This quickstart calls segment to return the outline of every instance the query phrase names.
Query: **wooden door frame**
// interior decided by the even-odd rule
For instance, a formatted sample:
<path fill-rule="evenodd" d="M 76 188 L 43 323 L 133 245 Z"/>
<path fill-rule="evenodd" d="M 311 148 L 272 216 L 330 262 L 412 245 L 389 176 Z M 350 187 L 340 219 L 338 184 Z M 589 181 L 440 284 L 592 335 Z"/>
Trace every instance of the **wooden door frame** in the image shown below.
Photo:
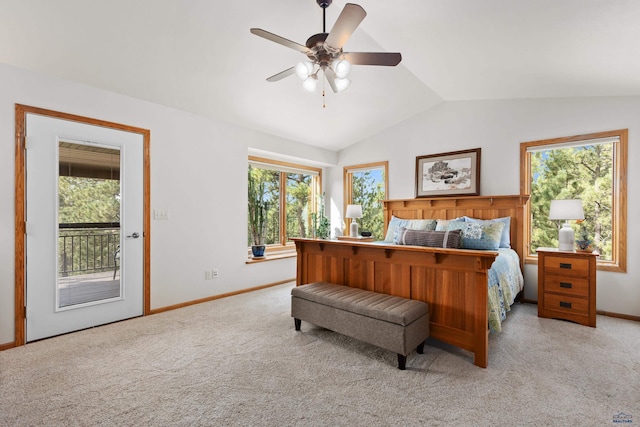
<path fill-rule="evenodd" d="M 15 104 L 15 314 L 15 333 L 14 346 L 20 346 L 25 344 L 26 303 L 25 298 L 25 265 L 26 249 L 25 245 L 26 219 L 25 190 L 26 186 L 25 153 L 26 114 L 34 114 L 108 128 L 141 134 L 143 138 L 143 238 L 144 245 L 143 256 L 143 315 L 150 315 L 150 130 L 130 126 L 46 109 L 19 104 Z"/>

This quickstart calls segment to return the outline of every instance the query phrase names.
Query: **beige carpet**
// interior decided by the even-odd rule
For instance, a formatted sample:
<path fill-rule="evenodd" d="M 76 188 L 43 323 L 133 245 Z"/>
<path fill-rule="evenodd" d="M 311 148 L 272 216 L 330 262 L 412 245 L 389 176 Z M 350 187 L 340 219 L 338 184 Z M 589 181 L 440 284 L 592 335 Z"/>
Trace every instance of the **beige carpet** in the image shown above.
<path fill-rule="evenodd" d="M 515 305 L 500 334 L 490 336 L 489 369 L 475 367 L 469 354 L 434 341 L 425 347 L 425 355 L 410 354 L 405 372 L 396 369 L 396 355 L 302 322 L 302 332 L 296 332 L 289 313 L 291 284 L 279 286 L 168 312 L 74 333 L 0 352 L 0 426 L 234 426 L 489 426 L 600 426 L 619 425 L 623 417 L 627 425 L 640 425 L 640 323 L 599 316 L 597 329 L 556 320 L 537 318 L 536 305 Z"/>

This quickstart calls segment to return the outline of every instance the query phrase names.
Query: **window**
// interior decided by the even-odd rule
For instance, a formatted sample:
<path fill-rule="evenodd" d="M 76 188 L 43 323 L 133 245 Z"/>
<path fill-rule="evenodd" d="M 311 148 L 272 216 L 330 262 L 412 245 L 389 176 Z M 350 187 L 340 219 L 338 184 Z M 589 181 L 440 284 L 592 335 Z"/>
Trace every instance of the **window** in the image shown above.
<path fill-rule="evenodd" d="M 348 204 L 357 204 L 362 206 L 363 217 L 358 220 L 359 230 L 364 231 L 370 231 L 375 240 L 384 240 L 384 214 L 382 201 L 387 198 L 388 184 L 388 162 L 380 162 L 374 163 L 350 166 L 344 167 L 344 211 Z M 345 218 L 346 224 L 346 230 L 349 230 L 351 220 Z"/>
<path fill-rule="evenodd" d="M 521 193 L 531 195 L 530 202 L 525 207 L 524 237 L 526 248 L 526 261 L 536 260 L 536 248 L 541 247 L 557 247 L 558 225 L 548 219 L 550 203 L 552 199 L 582 199 L 585 218 L 583 222 L 571 224 L 578 236 L 582 233 L 586 234 L 599 254 L 598 269 L 612 271 L 626 271 L 626 210 L 627 130 L 621 130 L 531 142 L 521 143 Z"/>
<path fill-rule="evenodd" d="M 298 237 L 311 237 L 313 228 L 312 215 L 316 211 L 321 191 L 321 169 L 249 156 L 248 170 L 249 189 L 256 188 L 263 194 L 263 200 L 266 210 L 266 217 L 263 242 L 267 245 L 267 252 L 272 252 L 293 247 L 291 238 Z M 254 234 L 249 219 L 247 245 L 251 246 L 254 242 Z"/>

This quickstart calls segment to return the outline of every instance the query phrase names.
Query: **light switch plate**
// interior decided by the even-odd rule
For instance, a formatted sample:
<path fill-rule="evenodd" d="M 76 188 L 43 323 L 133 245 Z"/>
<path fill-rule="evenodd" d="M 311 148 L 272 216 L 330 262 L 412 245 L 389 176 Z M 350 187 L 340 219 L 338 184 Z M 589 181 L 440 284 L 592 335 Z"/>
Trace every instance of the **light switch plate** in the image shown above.
<path fill-rule="evenodd" d="M 169 218 L 169 210 L 165 209 L 154 209 L 154 219 L 157 220 L 168 220 Z"/>

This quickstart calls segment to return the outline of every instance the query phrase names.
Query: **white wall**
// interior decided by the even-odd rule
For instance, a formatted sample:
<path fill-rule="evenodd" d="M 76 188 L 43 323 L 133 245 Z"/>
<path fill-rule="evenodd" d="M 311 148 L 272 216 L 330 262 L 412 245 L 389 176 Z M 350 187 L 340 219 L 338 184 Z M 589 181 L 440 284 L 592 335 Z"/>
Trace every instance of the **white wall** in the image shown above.
<path fill-rule="evenodd" d="M 295 258 L 250 265 L 245 265 L 246 202 L 246 162 L 248 150 L 253 149 L 316 164 L 337 165 L 325 171 L 324 182 L 334 227 L 342 221 L 342 166 L 389 160 L 390 198 L 414 198 L 415 156 L 482 147 L 481 195 L 519 194 L 519 142 L 625 128 L 629 129 L 628 220 L 628 273 L 598 272 L 597 306 L 599 310 L 640 316 L 640 266 L 634 262 L 638 255 L 640 237 L 638 189 L 640 170 L 633 165 L 639 154 L 640 97 L 502 101 L 448 102 L 436 107 L 339 153 L 329 151 L 260 133 L 227 123 L 0 64 L 0 238 L 0 345 L 14 340 L 14 104 L 18 103 L 151 129 L 151 207 L 170 210 L 170 220 L 151 222 L 151 307 L 157 308 L 295 277 Z M 526 298 L 537 298 L 537 273 L 534 265 L 525 267 Z M 216 267 L 220 272 L 220 279 L 204 281 L 204 270 Z"/>
<path fill-rule="evenodd" d="M 14 341 L 14 127 L 14 104 L 19 103 L 144 128 L 151 130 L 151 208 L 170 210 L 169 221 L 151 221 L 151 308 L 158 308 L 261 285 L 294 278 L 296 265 L 295 258 L 246 265 L 246 172 L 248 149 L 253 148 L 316 163 L 335 164 L 337 155 L 333 152 L 260 133 L 227 123 L 70 82 L 29 72 L 0 64 L 0 264 L 0 345 Z M 204 281 L 204 270 L 218 267 L 220 278 Z"/>
<path fill-rule="evenodd" d="M 640 97 L 613 97 L 607 98 L 554 99 L 506 101 L 476 101 L 443 103 L 396 126 L 340 152 L 338 167 L 332 168 L 327 178 L 332 204 L 332 224 L 341 220 L 343 194 L 342 187 L 342 166 L 389 160 L 389 197 L 393 199 L 413 198 L 415 191 L 415 160 L 417 156 L 481 147 L 481 195 L 501 195 L 520 194 L 519 147 L 521 142 L 629 128 L 628 214 L 628 269 L 627 273 L 597 272 L 597 309 L 627 315 L 640 316 L 640 266 L 636 261 L 640 252 L 640 223 L 636 220 L 640 214 L 639 186 L 640 170 L 635 164 L 640 155 Z M 525 265 L 525 295 L 527 299 L 537 300 L 537 265 Z"/>

